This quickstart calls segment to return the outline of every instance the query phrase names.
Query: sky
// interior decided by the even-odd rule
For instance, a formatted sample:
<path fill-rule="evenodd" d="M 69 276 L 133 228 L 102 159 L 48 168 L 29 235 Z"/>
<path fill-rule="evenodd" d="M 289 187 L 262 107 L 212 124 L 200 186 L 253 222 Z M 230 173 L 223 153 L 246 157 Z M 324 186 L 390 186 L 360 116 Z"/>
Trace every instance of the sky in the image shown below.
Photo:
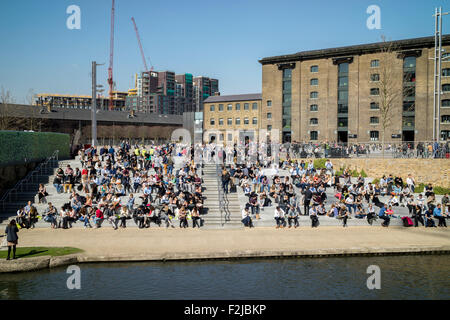
<path fill-rule="evenodd" d="M 301 51 L 378 42 L 383 34 L 389 41 L 434 35 L 434 11 L 436 6 L 443 6 L 443 11 L 450 10 L 450 1 L 442 0 L 256 0 L 116 0 L 114 58 L 114 79 L 119 92 L 134 87 L 134 74 L 141 72 L 144 68 L 131 18 L 135 17 L 148 65 L 158 71 L 171 70 L 178 74 L 191 73 L 195 76 L 201 75 L 219 79 L 219 88 L 222 95 L 261 92 L 261 66 L 258 60 L 265 57 L 295 53 Z M 91 95 L 91 61 L 106 64 L 98 67 L 97 80 L 107 88 L 110 42 L 110 30 L 111 0 L 0 0 L 0 87 L 10 91 L 17 103 L 27 103 L 30 92 Z M 366 11 L 370 5 L 379 5 L 381 16 L 381 29 L 368 30 L 366 22 L 370 15 Z M 66 11 L 70 5 L 78 5 L 81 11 L 80 30 L 71 30 L 67 28 L 66 22 L 70 15 Z M 443 18 L 443 34 L 450 34 L 450 15 Z"/>

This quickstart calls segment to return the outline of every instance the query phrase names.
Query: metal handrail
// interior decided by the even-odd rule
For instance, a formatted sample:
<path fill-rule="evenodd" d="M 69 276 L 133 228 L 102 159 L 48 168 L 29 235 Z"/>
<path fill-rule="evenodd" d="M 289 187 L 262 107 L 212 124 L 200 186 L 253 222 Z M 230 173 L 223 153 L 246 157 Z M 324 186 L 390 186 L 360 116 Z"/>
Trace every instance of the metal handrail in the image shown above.
<path fill-rule="evenodd" d="M 0 199 L 0 201 L 2 205 L 2 210 L 6 209 L 5 208 L 5 205 L 7 201 L 7 199 L 10 203 L 12 194 L 15 193 L 17 194 L 18 191 L 23 191 L 23 188 L 26 183 L 30 183 L 29 182 L 31 178 L 31 182 L 33 182 L 33 178 L 35 174 L 40 173 L 42 174 L 43 168 L 47 169 L 47 166 L 50 161 L 56 159 L 58 162 L 58 158 L 59 150 L 55 150 L 53 154 L 45 160 L 35 167 L 35 169 L 28 173 L 26 176 L 16 183 L 14 187 L 6 191 L 4 195 Z"/>
<path fill-rule="evenodd" d="M 223 227 L 224 223 L 223 219 L 224 201 L 223 192 L 221 180 L 221 172 L 219 168 L 219 164 L 217 160 L 216 162 L 216 175 L 218 183 L 218 193 L 219 205 L 219 209 L 221 217 L 221 224 Z"/>

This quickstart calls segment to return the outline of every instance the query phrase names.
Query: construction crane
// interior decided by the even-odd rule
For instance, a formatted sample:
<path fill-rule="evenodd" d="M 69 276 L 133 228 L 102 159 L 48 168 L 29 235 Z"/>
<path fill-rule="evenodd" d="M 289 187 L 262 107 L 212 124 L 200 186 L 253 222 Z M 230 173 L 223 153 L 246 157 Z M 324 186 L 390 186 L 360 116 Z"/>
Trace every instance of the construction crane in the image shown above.
<path fill-rule="evenodd" d="M 134 17 L 131 18 L 131 19 L 133 23 L 137 38 L 140 50 L 144 65 L 146 73 L 147 71 L 148 73 L 148 69 L 144 53 L 140 38 L 138 30 Z M 150 71 L 153 71 L 153 67 L 152 65 Z"/>
<path fill-rule="evenodd" d="M 113 99 L 113 88 L 114 84 L 113 77 L 113 64 L 114 42 L 114 30 L 115 8 L 115 0 L 112 0 L 111 20 L 111 24 L 110 45 L 110 62 L 108 70 L 108 74 L 109 94 L 109 110 L 113 110 L 114 106 Z"/>

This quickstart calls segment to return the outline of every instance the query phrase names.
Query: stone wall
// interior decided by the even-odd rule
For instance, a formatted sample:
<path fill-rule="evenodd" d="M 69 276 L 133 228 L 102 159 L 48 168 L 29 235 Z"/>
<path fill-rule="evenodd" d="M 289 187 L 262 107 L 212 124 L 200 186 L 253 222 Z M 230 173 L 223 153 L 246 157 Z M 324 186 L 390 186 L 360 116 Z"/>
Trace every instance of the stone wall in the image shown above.
<path fill-rule="evenodd" d="M 401 176 L 405 182 L 407 177 L 411 173 L 415 180 L 417 185 L 420 183 L 431 183 L 435 186 L 446 187 L 450 187 L 450 159 L 365 159 L 343 158 L 341 159 L 330 159 L 333 164 L 335 170 L 339 170 L 342 167 L 350 168 L 352 170 L 356 170 L 359 172 L 363 169 L 370 178 L 380 178 L 385 175 Z"/>

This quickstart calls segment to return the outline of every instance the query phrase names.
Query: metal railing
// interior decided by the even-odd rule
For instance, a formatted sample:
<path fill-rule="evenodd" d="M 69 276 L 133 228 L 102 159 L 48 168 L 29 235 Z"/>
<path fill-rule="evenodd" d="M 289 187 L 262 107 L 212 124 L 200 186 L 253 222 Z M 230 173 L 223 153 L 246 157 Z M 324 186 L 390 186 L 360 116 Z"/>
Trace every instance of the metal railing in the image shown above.
<path fill-rule="evenodd" d="M 37 183 L 40 176 L 48 176 L 48 174 L 44 174 L 44 171 L 48 171 L 49 165 L 51 168 L 55 168 L 55 163 L 57 167 L 59 159 L 58 158 L 59 150 L 56 150 L 52 155 L 42 162 L 35 167 L 35 169 L 28 173 L 24 178 L 17 182 L 15 186 L 10 189 L 6 191 L 0 199 L 1 208 L 3 212 L 7 203 L 10 203 L 13 199 L 17 199 L 18 194 L 27 191 L 34 191 L 32 190 L 28 190 L 28 187 L 33 184 Z"/>
<path fill-rule="evenodd" d="M 219 206 L 219 210 L 221 218 L 221 224 L 223 227 L 224 223 L 224 217 L 223 219 L 224 207 L 225 203 L 224 198 L 224 194 L 222 186 L 221 175 L 221 170 L 220 170 L 218 162 L 216 162 L 216 176 L 218 184 L 218 192 Z"/>
<path fill-rule="evenodd" d="M 437 159 L 450 159 L 450 142 L 441 142 L 436 144 L 433 142 L 408 142 L 390 143 L 370 142 L 365 143 L 295 143 L 285 144 L 280 146 L 280 157 L 286 156 L 288 151 L 290 158 L 404 158 Z"/>

